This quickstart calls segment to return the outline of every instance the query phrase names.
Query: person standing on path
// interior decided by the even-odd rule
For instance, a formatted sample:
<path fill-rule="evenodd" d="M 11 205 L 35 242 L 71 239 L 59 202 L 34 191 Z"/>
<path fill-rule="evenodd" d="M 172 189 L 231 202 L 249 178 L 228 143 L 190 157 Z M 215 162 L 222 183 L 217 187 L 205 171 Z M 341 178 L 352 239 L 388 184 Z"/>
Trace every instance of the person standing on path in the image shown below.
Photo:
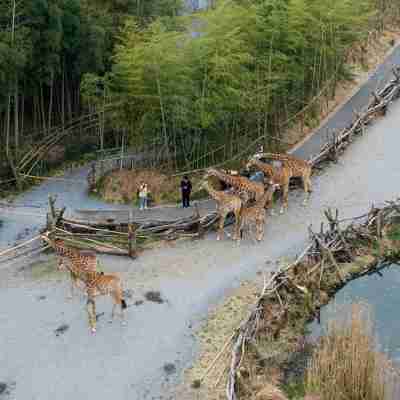
<path fill-rule="evenodd" d="M 139 187 L 139 209 L 142 210 L 147 209 L 148 193 L 148 191 L 147 184 L 142 181 Z"/>
<path fill-rule="evenodd" d="M 192 188 L 192 185 L 190 181 L 187 176 L 184 176 L 182 181 L 181 182 L 182 203 L 183 208 L 191 207 L 190 206 L 190 196 Z"/>

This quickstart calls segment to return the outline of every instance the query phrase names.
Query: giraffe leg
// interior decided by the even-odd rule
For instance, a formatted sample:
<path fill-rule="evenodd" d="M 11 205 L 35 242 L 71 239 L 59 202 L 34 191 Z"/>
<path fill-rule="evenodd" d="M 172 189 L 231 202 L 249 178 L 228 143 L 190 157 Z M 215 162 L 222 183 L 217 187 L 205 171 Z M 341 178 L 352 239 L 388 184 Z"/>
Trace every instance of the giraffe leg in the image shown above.
<path fill-rule="evenodd" d="M 224 228 L 224 224 L 226 216 L 226 214 L 220 214 L 219 226 L 217 236 L 217 240 L 221 240 L 221 238 L 223 234 Z"/>
<path fill-rule="evenodd" d="M 109 319 L 109 323 L 112 323 L 114 318 L 115 314 L 116 303 L 114 302 L 112 307 L 111 318 Z"/>
<path fill-rule="evenodd" d="M 261 230 L 260 231 L 260 241 L 264 239 L 265 235 L 265 216 L 260 222 L 260 226 Z"/>
<path fill-rule="evenodd" d="M 126 325 L 127 323 L 125 319 L 125 311 L 124 311 L 127 307 L 126 303 L 124 299 L 121 299 L 121 317 L 122 325 Z"/>
<path fill-rule="evenodd" d="M 70 295 L 67 296 L 67 299 L 71 300 L 74 296 L 74 287 L 77 288 L 78 288 L 77 276 L 72 272 L 70 272 L 71 282 L 70 291 Z"/>
<path fill-rule="evenodd" d="M 240 231 L 239 233 L 240 227 L 240 211 L 235 211 L 235 222 L 233 236 L 233 240 L 237 240 L 239 243 L 240 239 Z"/>
<path fill-rule="evenodd" d="M 280 214 L 283 214 L 286 209 L 287 211 L 288 206 L 288 202 L 289 186 L 289 182 L 287 182 L 283 187 L 282 202 L 281 211 L 280 209 Z"/>
<path fill-rule="evenodd" d="M 96 312 L 95 303 L 94 299 L 89 296 L 88 300 L 87 301 L 87 308 L 89 327 L 91 328 L 91 332 L 94 334 L 96 331 Z"/>
<path fill-rule="evenodd" d="M 311 183 L 310 174 L 307 173 L 304 177 L 303 175 L 303 184 L 305 195 L 305 197 L 303 203 L 305 205 L 307 205 L 311 192 Z"/>
<path fill-rule="evenodd" d="M 122 292 L 122 288 L 121 290 L 120 301 L 121 313 L 120 313 L 122 325 L 126 325 L 127 323 L 125 319 L 125 311 L 124 311 L 127 307 L 126 301 L 125 300 L 122 296 L 123 290 Z"/>

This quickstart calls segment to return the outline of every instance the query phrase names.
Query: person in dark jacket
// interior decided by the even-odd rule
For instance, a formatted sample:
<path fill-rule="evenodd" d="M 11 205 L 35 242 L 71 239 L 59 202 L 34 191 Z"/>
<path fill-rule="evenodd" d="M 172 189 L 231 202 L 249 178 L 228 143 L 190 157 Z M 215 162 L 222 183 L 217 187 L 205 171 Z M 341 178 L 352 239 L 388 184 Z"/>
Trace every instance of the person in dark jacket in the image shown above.
<path fill-rule="evenodd" d="M 183 208 L 190 207 L 190 196 L 192 188 L 192 185 L 190 181 L 187 176 L 184 176 L 181 182 L 182 203 Z"/>

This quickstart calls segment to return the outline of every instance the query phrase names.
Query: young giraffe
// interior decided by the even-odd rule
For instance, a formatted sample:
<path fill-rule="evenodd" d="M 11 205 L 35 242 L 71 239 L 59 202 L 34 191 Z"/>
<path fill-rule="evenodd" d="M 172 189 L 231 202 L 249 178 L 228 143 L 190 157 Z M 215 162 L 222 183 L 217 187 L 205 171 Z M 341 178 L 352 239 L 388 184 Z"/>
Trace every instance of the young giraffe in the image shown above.
<path fill-rule="evenodd" d="M 219 227 L 217 235 L 217 240 L 220 240 L 223 233 L 224 223 L 227 215 L 231 212 L 233 212 L 235 216 L 235 224 L 233 238 L 238 240 L 239 230 L 240 213 L 242 208 L 242 200 L 238 196 L 226 193 L 222 191 L 215 190 L 206 179 L 201 183 L 200 187 L 205 188 L 213 199 L 217 202 L 217 212 L 219 215 Z"/>
<path fill-rule="evenodd" d="M 122 323 L 124 326 L 125 322 L 124 311 L 127 307 L 126 301 L 123 297 L 123 291 L 121 278 L 115 274 L 105 274 L 101 272 L 88 272 L 88 280 L 86 283 L 86 289 L 88 296 L 87 308 L 89 319 L 89 324 L 93 333 L 96 332 L 96 320 L 95 297 L 103 295 L 104 296 L 110 295 L 113 300 L 113 305 L 111 315 L 109 322 L 112 323 L 115 315 L 115 310 L 117 306 L 120 306 Z"/>
<path fill-rule="evenodd" d="M 294 177 L 298 177 L 302 179 L 303 186 L 305 194 L 305 198 L 303 204 L 306 205 L 312 191 L 311 184 L 311 178 L 312 168 L 311 164 L 307 161 L 298 158 L 288 154 L 263 153 L 259 153 L 254 156 L 255 159 L 259 160 L 262 158 L 275 160 L 283 162 L 283 169 L 286 169 L 288 171 L 289 179 Z"/>
<path fill-rule="evenodd" d="M 96 271 L 97 265 L 97 257 L 95 253 L 91 251 L 83 251 L 66 245 L 64 241 L 60 239 L 49 239 L 49 234 L 48 232 L 42 235 L 42 239 L 46 241 L 54 250 L 59 257 L 59 270 L 66 259 L 75 267 L 69 270 L 71 279 L 71 293 L 67 298 L 73 298 L 74 292 L 74 287 L 78 289 L 78 282 L 79 280 L 83 281 L 82 274 L 84 272 Z"/>
<path fill-rule="evenodd" d="M 257 182 L 253 182 L 246 178 L 241 176 L 233 176 L 213 168 L 210 168 L 206 173 L 205 177 L 214 176 L 216 177 L 225 183 L 230 185 L 238 191 L 240 192 L 242 191 L 248 194 L 249 198 L 253 199 L 253 197 L 256 201 L 260 199 L 264 193 L 264 185 Z"/>
<path fill-rule="evenodd" d="M 115 313 L 115 309 L 118 304 L 121 308 L 121 315 L 122 323 L 125 324 L 124 311 L 127 307 L 126 302 L 123 297 L 123 292 L 121 278 L 115 274 L 105 274 L 102 272 L 92 271 L 88 271 L 80 269 L 72 263 L 68 264 L 61 263 L 58 268 L 61 270 L 65 269 L 69 270 L 72 274 L 79 274 L 80 278 L 85 283 L 85 290 L 88 297 L 87 304 L 87 308 L 89 323 L 92 333 L 96 333 L 96 320 L 95 297 L 102 295 L 110 295 L 114 301 L 112 309 L 111 317 L 109 321 L 111 323 L 113 321 Z"/>
<path fill-rule="evenodd" d="M 251 225 L 255 224 L 256 234 L 256 240 L 260 242 L 263 239 L 265 230 L 266 212 L 265 207 L 271 205 L 274 192 L 280 186 L 271 180 L 268 188 L 265 192 L 263 196 L 253 205 L 249 207 L 244 207 L 241 212 L 240 219 L 240 223 L 239 232 L 241 237 L 245 227 L 246 227 L 251 234 Z"/>

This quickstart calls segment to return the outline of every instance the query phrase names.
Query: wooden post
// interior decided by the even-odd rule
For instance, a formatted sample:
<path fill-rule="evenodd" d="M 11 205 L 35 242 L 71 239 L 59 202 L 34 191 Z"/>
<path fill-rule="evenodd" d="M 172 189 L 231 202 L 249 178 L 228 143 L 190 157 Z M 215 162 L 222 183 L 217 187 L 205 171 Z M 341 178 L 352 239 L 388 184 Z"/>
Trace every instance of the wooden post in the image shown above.
<path fill-rule="evenodd" d="M 89 174 L 89 191 L 94 191 L 96 186 L 96 164 L 94 161 L 91 165 L 91 170 Z"/>
<path fill-rule="evenodd" d="M 198 221 L 197 224 L 198 233 L 198 237 L 200 238 L 204 237 L 204 231 L 203 227 L 201 223 L 201 219 L 197 204 L 195 204 L 196 213 L 196 217 Z"/>
<path fill-rule="evenodd" d="M 133 225 L 132 211 L 129 211 L 128 235 L 128 255 L 132 258 L 137 258 L 136 245 L 136 233 L 134 228 Z"/>
<path fill-rule="evenodd" d="M 51 231 L 52 229 L 52 225 L 50 212 L 47 212 L 46 215 L 46 229 L 47 231 Z"/>
<path fill-rule="evenodd" d="M 50 194 L 48 198 L 49 200 L 49 213 L 47 214 L 48 216 L 48 225 L 49 231 L 53 231 L 55 229 L 56 221 L 56 213 L 54 205 L 55 205 L 56 200 L 56 196 L 54 197 L 51 195 Z"/>

